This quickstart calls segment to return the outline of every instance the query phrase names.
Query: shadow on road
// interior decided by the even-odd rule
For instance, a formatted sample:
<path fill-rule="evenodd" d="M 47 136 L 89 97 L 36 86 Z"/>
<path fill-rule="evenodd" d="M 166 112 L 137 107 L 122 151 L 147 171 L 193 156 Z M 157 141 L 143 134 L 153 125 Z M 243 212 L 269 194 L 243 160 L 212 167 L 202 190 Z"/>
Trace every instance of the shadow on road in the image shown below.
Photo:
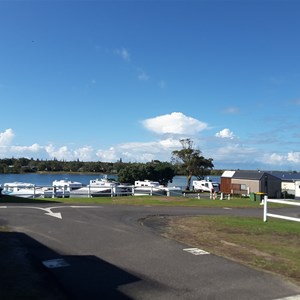
<path fill-rule="evenodd" d="M 49 199 L 45 198 L 46 199 L 40 198 L 26 198 L 18 197 L 7 195 L 2 195 L 0 192 L 0 202 L 1 204 L 20 203 L 28 203 L 32 204 L 36 203 L 40 204 L 47 203 L 62 203 L 56 199 L 52 200 L 50 197 Z"/>
<path fill-rule="evenodd" d="M 23 233 L 0 231 L 0 300 L 15 299 L 41 299 L 45 300 L 84 299 L 132 299 L 119 290 L 120 286 L 140 281 L 139 278 L 109 263 L 94 256 L 83 256 L 61 255 Z"/>

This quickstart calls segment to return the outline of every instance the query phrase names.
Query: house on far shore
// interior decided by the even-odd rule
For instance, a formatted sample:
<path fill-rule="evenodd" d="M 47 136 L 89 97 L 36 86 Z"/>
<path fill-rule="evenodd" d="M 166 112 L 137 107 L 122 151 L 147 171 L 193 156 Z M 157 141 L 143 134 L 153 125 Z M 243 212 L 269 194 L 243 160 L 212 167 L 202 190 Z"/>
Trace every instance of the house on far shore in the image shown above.
<path fill-rule="evenodd" d="M 272 198 L 281 198 L 281 179 L 265 171 L 251 171 L 237 170 L 235 171 L 224 171 L 221 176 L 220 185 L 220 192 L 225 194 L 242 195 L 248 196 L 252 193 L 262 193 Z"/>

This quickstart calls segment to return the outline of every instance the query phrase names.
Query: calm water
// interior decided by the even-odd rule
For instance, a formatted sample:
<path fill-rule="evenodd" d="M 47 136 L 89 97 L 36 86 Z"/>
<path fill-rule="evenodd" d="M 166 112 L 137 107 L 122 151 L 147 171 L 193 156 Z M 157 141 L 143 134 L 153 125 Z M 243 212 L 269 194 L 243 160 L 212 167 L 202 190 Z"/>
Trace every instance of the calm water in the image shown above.
<path fill-rule="evenodd" d="M 51 186 L 54 180 L 59 180 L 66 179 L 74 181 L 79 181 L 85 185 L 89 184 L 90 179 L 102 178 L 106 175 L 101 174 L 71 174 L 65 173 L 67 174 L 0 174 L 0 183 L 1 185 L 8 182 L 21 182 L 32 183 L 38 186 Z M 184 176 L 175 176 L 172 183 L 169 183 L 169 186 L 174 186 L 185 187 L 188 179 Z M 210 179 L 220 183 L 220 176 L 210 176 Z M 107 175 L 109 179 L 110 178 L 117 179 L 116 175 Z M 192 178 L 192 180 L 196 180 L 196 178 Z"/>

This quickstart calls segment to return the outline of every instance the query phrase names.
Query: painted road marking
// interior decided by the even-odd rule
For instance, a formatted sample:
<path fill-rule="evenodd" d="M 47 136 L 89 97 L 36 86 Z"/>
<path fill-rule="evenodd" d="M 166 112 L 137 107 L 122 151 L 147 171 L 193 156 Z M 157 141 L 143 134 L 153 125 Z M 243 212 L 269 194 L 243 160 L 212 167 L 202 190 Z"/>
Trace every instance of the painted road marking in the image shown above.
<path fill-rule="evenodd" d="M 276 300 L 299 300 L 300 299 L 300 295 L 294 295 L 296 296 L 291 296 L 283 298 L 277 299 L 273 299 Z"/>
<path fill-rule="evenodd" d="M 62 219 L 62 216 L 60 212 L 55 213 L 51 210 L 54 209 L 60 208 L 58 209 L 65 208 L 98 208 L 101 206 L 60 206 L 44 208 L 40 207 L 24 206 L 0 206 L 0 209 L 16 208 L 35 209 L 42 210 L 43 212 L 44 210 L 46 215 L 60 219 Z"/>
<path fill-rule="evenodd" d="M 67 263 L 63 258 L 61 258 L 57 259 L 47 260 L 42 262 L 47 268 L 51 269 L 65 267 L 69 266 L 71 265 Z"/>
<path fill-rule="evenodd" d="M 187 248 L 182 250 L 190 253 L 194 255 L 201 255 L 210 254 L 210 253 L 201 249 L 197 248 Z"/>

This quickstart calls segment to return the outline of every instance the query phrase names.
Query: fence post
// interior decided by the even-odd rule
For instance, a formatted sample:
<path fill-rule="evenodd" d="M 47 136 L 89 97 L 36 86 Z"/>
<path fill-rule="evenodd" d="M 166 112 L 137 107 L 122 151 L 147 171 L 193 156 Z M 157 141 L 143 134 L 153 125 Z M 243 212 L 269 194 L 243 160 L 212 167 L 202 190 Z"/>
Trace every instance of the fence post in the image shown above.
<path fill-rule="evenodd" d="M 267 207 L 268 197 L 266 194 L 264 197 L 264 201 L 263 199 L 264 203 L 264 208 L 263 221 L 266 222 L 267 222 Z"/>

